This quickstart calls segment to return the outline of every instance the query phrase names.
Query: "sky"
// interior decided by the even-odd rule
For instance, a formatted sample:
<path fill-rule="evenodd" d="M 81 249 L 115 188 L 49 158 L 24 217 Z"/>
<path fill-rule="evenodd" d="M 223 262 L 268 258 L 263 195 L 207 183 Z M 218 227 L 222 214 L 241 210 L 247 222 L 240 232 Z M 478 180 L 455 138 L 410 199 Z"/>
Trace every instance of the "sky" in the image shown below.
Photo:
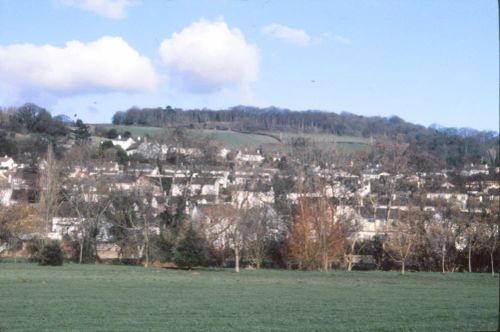
<path fill-rule="evenodd" d="M 89 123 L 108 123 L 115 112 L 133 107 L 166 107 L 225 109 L 235 105 L 274 106 L 298 110 L 320 110 L 372 116 L 398 116 L 408 121 L 424 125 L 437 124 L 448 127 L 470 127 L 481 130 L 499 130 L 499 31 L 497 2 L 492 0 L 423 0 L 419 1 L 399 0 L 309 0 L 197 0 L 0 0 L 0 107 L 18 106 L 31 101 L 57 114 L 76 115 Z"/>

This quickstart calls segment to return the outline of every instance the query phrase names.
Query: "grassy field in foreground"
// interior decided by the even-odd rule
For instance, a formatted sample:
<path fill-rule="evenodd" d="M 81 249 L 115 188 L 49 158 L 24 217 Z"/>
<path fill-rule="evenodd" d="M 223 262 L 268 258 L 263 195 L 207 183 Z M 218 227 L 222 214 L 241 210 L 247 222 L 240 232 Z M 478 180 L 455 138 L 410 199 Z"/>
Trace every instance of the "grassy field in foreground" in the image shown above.
<path fill-rule="evenodd" d="M 336 271 L 327 273 L 294 271 L 266 270 L 257 271 L 247 270 L 237 274 L 229 270 L 209 270 L 187 271 L 140 267 L 68 264 L 62 267 L 44 267 L 27 263 L 0 263 L 0 331 L 131 331 L 237 331 L 241 330 L 256 331 L 485 331 L 496 329 L 498 318 L 498 279 L 486 274 L 468 274 L 410 273 L 405 277 L 393 272 L 351 272 Z"/>

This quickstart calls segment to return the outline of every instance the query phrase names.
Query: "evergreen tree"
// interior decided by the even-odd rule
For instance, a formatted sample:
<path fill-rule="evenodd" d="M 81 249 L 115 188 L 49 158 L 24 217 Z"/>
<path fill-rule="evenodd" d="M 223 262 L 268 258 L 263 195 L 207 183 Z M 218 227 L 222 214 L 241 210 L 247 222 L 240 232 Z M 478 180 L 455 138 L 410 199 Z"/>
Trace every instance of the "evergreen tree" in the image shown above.
<path fill-rule="evenodd" d="M 58 241 L 54 241 L 44 246 L 41 252 L 39 264 L 42 265 L 58 266 L 63 265 L 63 254 L 62 250 Z"/>
<path fill-rule="evenodd" d="M 125 165 L 128 163 L 129 159 L 129 158 L 126 152 L 119 146 L 117 146 L 117 148 L 116 155 L 118 159 L 118 163 L 121 165 Z"/>
<path fill-rule="evenodd" d="M 91 135 L 89 130 L 89 126 L 83 123 L 82 119 L 78 119 L 75 124 L 75 129 L 71 130 L 72 137 L 78 145 L 79 144 L 85 144 L 89 142 L 90 140 Z"/>
<path fill-rule="evenodd" d="M 190 269 L 195 266 L 201 265 L 204 261 L 204 251 L 201 239 L 198 235 L 196 231 L 191 224 L 184 238 L 178 244 L 175 256 L 175 263 L 180 267 L 186 267 Z"/>

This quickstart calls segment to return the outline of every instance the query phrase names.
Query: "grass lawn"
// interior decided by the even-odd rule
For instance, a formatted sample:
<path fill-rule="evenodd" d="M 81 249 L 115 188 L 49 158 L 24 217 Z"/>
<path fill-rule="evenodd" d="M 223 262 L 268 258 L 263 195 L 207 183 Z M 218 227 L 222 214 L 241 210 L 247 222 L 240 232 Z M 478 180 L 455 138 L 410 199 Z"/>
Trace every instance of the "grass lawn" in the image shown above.
<path fill-rule="evenodd" d="M 62 267 L 44 267 L 27 263 L 0 263 L 0 331 L 130 331 L 233 331 L 237 330 L 280 331 L 479 331 L 496 330 L 498 319 L 499 279 L 487 274 L 467 274 L 411 273 L 403 277 L 394 272 L 351 272 L 335 271 L 330 273 L 269 270 L 256 271 L 246 270 L 239 274 L 226 270 L 210 270 L 186 271 L 124 266 L 67 264 Z"/>

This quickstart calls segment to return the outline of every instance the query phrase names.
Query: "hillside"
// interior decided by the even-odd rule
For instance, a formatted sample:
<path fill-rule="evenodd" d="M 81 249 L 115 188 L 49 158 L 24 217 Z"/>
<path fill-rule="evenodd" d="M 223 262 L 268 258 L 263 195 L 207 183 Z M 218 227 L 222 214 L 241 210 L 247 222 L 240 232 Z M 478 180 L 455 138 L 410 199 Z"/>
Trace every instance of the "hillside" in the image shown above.
<path fill-rule="evenodd" d="M 134 126 L 138 125 L 169 128 L 180 127 L 194 129 L 229 130 L 248 133 L 270 133 L 274 135 L 318 137 L 318 141 L 323 142 L 323 146 L 330 146 L 334 140 L 338 145 L 342 140 L 335 141 L 335 137 L 350 137 L 343 144 L 371 142 L 379 137 L 384 136 L 411 144 L 414 158 L 431 159 L 443 167 L 456 167 L 460 168 L 469 163 L 486 163 L 498 165 L 498 132 L 485 132 L 469 129 L 427 127 L 407 122 L 395 116 L 389 118 L 360 116 L 349 113 L 338 113 L 318 111 L 292 111 L 274 107 L 262 108 L 239 106 L 224 110 L 194 109 L 190 110 L 176 109 L 169 106 L 165 108 L 130 108 L 129 110 L 116 112 L 111 121 L 116 125 Z"/>
<path fill-rule="evenodd" d="M 167 130 L 183 128 L 188 135 L 204 139 L 208 137 L 218 145 L 230 148 L 256 148 L 261 147 L 269 151 L 285 151 L 300 137 L 322 149 L 341 149 L 345 151 L 358 151 L 378 142 L 381 136 L 409 144 L 409 159 L 415 162 L 415 167 L 421 171 L 446 168 L 461 168 L 472 163 L 476 164 L 483 163 L 499 166 L 498 133 L 464 129 L 433 127 L 428 128 L 407 122 L 397 117 L 388 118 L 359 116 L 348 113 L 337 114 L 332 112 L 310 111 L 293 111 L 276 108 L 235 107 L 225 110 L 188 110 L 167 108 L 133 108 L 115 113 L 112 119 L 113 124 L 96 124 L 91 126 L 96 136 L 104 137 L 107 130 L 114 129 L 119 133 L 129 132 L 135 136 L 146 136 L 153 137 Z M 45 109 L 33 104 L 26 104 L 18 108 L 0 110 L 0 153 L 15 156 L 30 154 L 34 156 L 46 150 L 47 142 L 57 142 L 61 146 L 71 135 L 73 123 L 58 116 L 54 117 Z M 21 137 L 28 138 L 20 141 Z M 100 137 L 93 140 L 100 141 Z"/>
<path fill-rule="evenodd" d="M 289 132 L 274 132 L 270 131 L 254 132 L 243 132 L 234 130 L 210 129 L 189 129 L 184 129 L 188 135 L 193 138 L 204 139 L 208 138 L 212 140 L 219 146 L 234 149 L 241 149 L 245 148 L 254 149 L 261 147 L 269 151 L 285 151 L 291 144 L 291 142 L 299 137 L 304 137 L 310 142 L 324 149 L 329 149 L 334 147 L 344 149 L 347 151 L 356 151 L 371 145 L 370 139 L 361 137 L 347 136 L 341 136 L 323 133 L 306 133 L 302 134 Z M 147 126 L 129 125 L 93 124 L 94 132 L 100 132 L 115 129 L 120 135 L 128 131 L 134 136 L 147 136 L 154 138 L 161 133 L 174 131 L 172 128 L 163 128 Z"/>

